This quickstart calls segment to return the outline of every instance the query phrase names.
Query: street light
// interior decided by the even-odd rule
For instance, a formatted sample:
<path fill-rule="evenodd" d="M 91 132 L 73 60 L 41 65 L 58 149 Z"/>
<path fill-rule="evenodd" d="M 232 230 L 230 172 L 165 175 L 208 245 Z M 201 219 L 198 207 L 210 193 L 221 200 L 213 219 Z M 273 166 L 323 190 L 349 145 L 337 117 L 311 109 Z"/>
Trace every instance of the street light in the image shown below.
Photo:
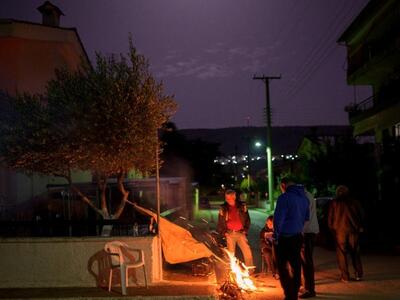
<path fill-rule="evenodd" d="M 248 188 L 249 194 L 250 196 L 251 182 L 251 171 L 250 173 L 251 165 L 251 150 L 252 142 L 251 144 L 250 139 L 249 137 L 248 146 L 247 164 L 248 180 Z M 263 144 L 259 141 L 255 141 L 254 144 L 254 145 L 256 148 L 260 148 L 262 145 Z"/>

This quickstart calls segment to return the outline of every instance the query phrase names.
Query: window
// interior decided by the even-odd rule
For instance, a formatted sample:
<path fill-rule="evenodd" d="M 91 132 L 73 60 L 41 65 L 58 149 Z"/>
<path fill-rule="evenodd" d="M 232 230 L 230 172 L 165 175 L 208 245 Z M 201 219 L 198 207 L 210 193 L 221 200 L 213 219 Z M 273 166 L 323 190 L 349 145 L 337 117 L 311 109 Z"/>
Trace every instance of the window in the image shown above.
<path fill-rule="evenodd" d="M 393 126 L 394 132 L 393 130 L 394 135 L 394 137 L 399 138 L 400 138 L 400 123 L 398 123 Z"/>

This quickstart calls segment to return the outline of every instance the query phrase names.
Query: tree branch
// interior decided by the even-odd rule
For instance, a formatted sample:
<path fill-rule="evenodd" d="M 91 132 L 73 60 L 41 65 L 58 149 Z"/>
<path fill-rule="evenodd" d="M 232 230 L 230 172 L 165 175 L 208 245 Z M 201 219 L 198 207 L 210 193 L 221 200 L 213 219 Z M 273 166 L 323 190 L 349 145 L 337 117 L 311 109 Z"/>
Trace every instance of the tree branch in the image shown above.
<path fill-rule="evenodd" d="M 118 219 L 122 213 L 124 209 L 125 205 L 129 195 L 129 191 L 126 190 L 123 184 L 123 180 L 125 173 L 126 172 L 121 171 L 118 176 L 118 188 L 122 195 L 121 201 L 113 216 L 113 219 Z"/>
<path fill-rule="evenodd" d="M 78 194 L 81 198 L 81 200 L 90 206 L 93 210 L 99 214 L 104 218 L 107 218 L 107 215 L 104 215 L 103 211 L 97 208 L 90 199 L 86 196 L 74 185 L 70 182 L 70 186 L 71 190 Z"/>
<path fill-rule="evenodd" d="M 104 176 L 102 179 L 99 175 L 98 178 L 98 186 L 100 190 L 101 196 L 101 210 L 104 212 L 102 213 L 108 217 L 110 216 L 107 206 L 106 190 L 107 184 L 107 177 Z"/>

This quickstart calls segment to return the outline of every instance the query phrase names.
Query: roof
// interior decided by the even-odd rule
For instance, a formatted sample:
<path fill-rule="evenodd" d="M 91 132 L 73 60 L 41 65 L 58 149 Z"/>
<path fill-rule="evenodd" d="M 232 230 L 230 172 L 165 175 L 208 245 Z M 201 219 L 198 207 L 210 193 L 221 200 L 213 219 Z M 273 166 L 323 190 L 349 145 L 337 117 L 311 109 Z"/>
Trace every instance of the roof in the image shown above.
<path fill-rule="evenodd" d="M 39 12 L 44 13 L 51 11 L 55 11 L 59 16 L 62 15 L 64 15 L 62 11 L 56 6 L 54 5 L 49 1 L 45 1 L 42 5 L 37 8 Z"/>
<path fill-rule="evenodd" d="M 350 40 L 358 33 L 368 24 L 372 24 L 382 11 L 383 11 L 393 4 L 395 4 L 396 0 L 390 0 L 386 1 L 378 0 L 370 0 L 357 16 L 341 35 L 336 42 L 340 43 L 343 42 L 347 42 Z"/>
<path fill-rule="evenodd" d="M 68 31 L 72 31 L 75 35 L 87 61 L 90 64 L 89 56 L 88 55 L 80 37 L 76 28 L 74 27 L 71 28 L 61 27 L 48 26 L 41 23 L 38 23 L 8 18 L 6 19 L 0 19 L 0 25 L 5 24 L 11 24 L 13 23 L 31 25 L 39 27 L 48 28 L 49 28 L 53 30 Z"/>

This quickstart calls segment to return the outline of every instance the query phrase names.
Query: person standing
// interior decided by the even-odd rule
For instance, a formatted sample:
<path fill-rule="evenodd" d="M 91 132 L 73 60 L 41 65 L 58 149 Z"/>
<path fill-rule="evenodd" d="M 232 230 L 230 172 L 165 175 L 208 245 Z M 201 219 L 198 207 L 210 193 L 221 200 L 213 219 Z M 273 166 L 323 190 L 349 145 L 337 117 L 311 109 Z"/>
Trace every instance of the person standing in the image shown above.
<path fill-rule="evenodd" d="M 273 278 L 279 279 L 277 272 L 276 260 L 275 247 L 273 241 L 273 214 L 266 219 L 265 225 L 260 232 L 260 244 L 262 256 L 268 268 L 268 271 L 272 273 Z"/>
<path fill-rule="evenodd" d="M 247 267 L 254 267 L 252 253 L 248 241 L 247 236 L 251 222 L 248 210 L 246 204 L 236 199 L 236 192 L 233 190 L 227 190 L 225 193 L 225 202 L 221 205 L 218 218 L 217 231 L 226 239 L 228 251 L 235 254 L 236 245 L 238 245 L 243 255 Z"/>
<path fill-rule="evenodd" d="M 276 245 L 277 263 L 281 286 L 284 290 L 285 300 L 289 300 L 298 299 L 298 295 L 301 279 L 301 258 L 300 253 L 303 241 L 302 234 L 305 222 L 309 220 L 309 202 L 305 194 L 304 187 L 300 185 L 296 185 L 293 180 L 287 178 L 283 178 L 280 183 L 280 188 L 282 193 L 278 198 L 274 216 L 274 238 Z"/>
<path fill-rule="evenodd" d="M 315 287 L 315 275 L 313 259 L 313 253 L 316 237 L 319 232 L 319 227 L 316 210 L 316 202 L 312 194 L 305 190 L 305 193 L 309 203 L 309 211 L 310 216 L 309 221 L 306 221 L 304 226 L 303 233 L 303 245 L 301 251 L 301 258 L 302 270 L 304 281 L 304 292 L 300 294 L 299 298 L 310 298 L 316 296 Z"/>
<path fill-rule="evenodd" d="M 348 282 L 350 279 L 348 268 L 347 257 L 348 251 L 351 256 L 353 266 L 355 273 L 355 279 L 358 281 L 362 279 L 363 275 L 363 269 L 360 256 L 359 236 L 363 229 L 362 225 L 363 221 L 363 211 L 359 202 L 350 196 L 348 188 L 343 185 L 339 185 L 336 190 L 336 198 L 332 200 L 328 214 L 328 225 L 335 237 L 336 243 L 336 252 L 338 265 L 341 273 L 341 281 Z"/>

